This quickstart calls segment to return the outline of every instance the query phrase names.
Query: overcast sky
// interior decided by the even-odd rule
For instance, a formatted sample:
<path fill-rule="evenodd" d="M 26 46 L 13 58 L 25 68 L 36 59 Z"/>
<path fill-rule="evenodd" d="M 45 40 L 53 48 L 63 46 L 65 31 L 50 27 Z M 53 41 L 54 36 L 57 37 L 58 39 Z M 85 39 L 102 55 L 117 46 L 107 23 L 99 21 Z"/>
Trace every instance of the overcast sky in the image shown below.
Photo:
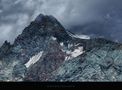
<path fill-rule="evenodd" d="M 73 29 L 74 32 L 77 32 L 94 35 L 100 35 L 106 38 L 110 38 L 114 40 L 118 40 L 122 41 L 122 0 L 0 0 L 0 45 L 6 40 L 13 42 L 17 35 L 21 33 L 24 28 L 37 16 L 41 13 L 43 14 L 52 15 L 56 17 L 64 26 L 66 28 L 72 28 L 76 27 L 79 29 L 75 30 Z"/>

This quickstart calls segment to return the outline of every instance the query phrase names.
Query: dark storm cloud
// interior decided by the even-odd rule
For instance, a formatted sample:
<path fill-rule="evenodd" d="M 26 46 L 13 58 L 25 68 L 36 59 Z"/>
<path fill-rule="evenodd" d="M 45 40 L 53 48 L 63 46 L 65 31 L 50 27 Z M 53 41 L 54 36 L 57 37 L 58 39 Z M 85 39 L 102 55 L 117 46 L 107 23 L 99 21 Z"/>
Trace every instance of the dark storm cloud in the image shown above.
<path fill-rule="evenodd" d="M 26 26 L 30 19 L 33 13 L 34 9 L 29 9 L 25 7 L 24 6 L 24 1 L 22 0 L 1 0 L 0 3 L 0 12 L 1 10 L 0 17 L 0 32 L 1 30 L 0 37 L 0 43 L 2 43 L 6 40 L 11 41 L 9 42 L 13 42 L 17 35 L 21 33 L 22 29 L 24 29 L 25 25 Z"/>
<path fill-rule="evenodd" d="M 81 25 L 76 24 L 78 25 L 73 24 L 75 25 L 71 27 L 76 28 L 77 28 L 77 30 L 75 29 L 72 30 L 76 30 L 78 34 L 79 32 L 81 33 L 90 35 L 96 37 L 103 37 L 111 40 L 116 41 L 122 42 L 122 5 L 121 7 L 122 1 L 120 0 L 107 0 L 105 1 L 103 0 L 103 2 L 100 2 L 102 3 L 95 6 L 97 8 L 93 10 L 95 10 L 94 15 L 95 16 L 92 16 L 97 18 L 95 22 L 95 19 L 90 21 L 89 19 L 90 22 L 87 22 Z M 90 12 L 89 15 L 91 12 L 90 10 Z"/>
<path fill-rule="evenodd" d="M 103 36 L 104 37 L 113 39 L 118 40 L 122 40 L 121 36 L 122 32 L 121 30 L 122 26 L 122 5 L 122 0 L 0 0 L 0 32 L 1 30 L 0 37 L 0 42 L 2 45 L 2 42 L 6 40 L 6 39 L 12 42 L 13 42 L 16 36 L 21 33 L 25 26 L 27 26 L 37 15 L 41 13 L 55 16 L 67 29 L 75 27 L 74 32 L 79 32 L 91 35 Z"/>

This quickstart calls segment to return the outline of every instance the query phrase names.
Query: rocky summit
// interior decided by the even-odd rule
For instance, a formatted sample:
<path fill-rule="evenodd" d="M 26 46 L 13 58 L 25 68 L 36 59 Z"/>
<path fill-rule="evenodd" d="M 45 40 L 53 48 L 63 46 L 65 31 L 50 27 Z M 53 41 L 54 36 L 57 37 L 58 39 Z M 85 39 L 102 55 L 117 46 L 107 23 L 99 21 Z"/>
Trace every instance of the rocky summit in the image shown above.
<path fill-rule="evenodd" d="M 102 38 L 98 38 L 90 39 L 90 37 L 81 35 L 76 35 L 71 32 L 66 30 L 60 23 L 57 19 L 52 16 L 49 16 L 40 14 L 34 21 L 30 23 L 30 25 L 23 30 L 22 34 L 21 34 L 17 37 L 12 45 L 7 41 L 1 46 L 0 51 L 0 81 L 10 82 L 8 81 L 19 82 L 27 81 L 31 82 L 36 81 L 42 82 L 46 81 L 46 82 L 50 81 L 59 82 L 71 82 L 98 81 L 122 81 L 122 44 L 116 43 Z"/>

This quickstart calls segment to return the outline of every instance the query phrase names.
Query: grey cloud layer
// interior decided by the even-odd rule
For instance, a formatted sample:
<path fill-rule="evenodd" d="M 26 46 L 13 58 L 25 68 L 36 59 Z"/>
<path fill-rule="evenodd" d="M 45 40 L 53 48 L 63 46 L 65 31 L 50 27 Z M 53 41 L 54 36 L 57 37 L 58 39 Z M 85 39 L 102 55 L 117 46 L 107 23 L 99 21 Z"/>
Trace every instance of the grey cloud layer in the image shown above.
<path fill-rule="evenodd" d="M 122 0 L 0 0 L 0 32 L 1 30 L 0 37 L 0 43 L 2 44 L 6 39 L 12 42 L 13 42 L 17 35 L 21 33 L 25 26 L 27 26 L 29 23 L 31 21 L 40 13 L 51 15 L 53 15 L 67 28 L 78 26 L 78 27 L 93 22 L 103 22 L 104 19 L 110 20 L 107 22 L 115 22 L 111 24 L 113 24 L 116 26 L 111 28 L 107 27 L 107 28 L 112 30 L 110 30 L 106 31 L 106 29 L 102 30 L 102 29 L 97 31 L 99 34 L 104 32 L 104 35 L 107 36 L 105 32 L 107 32 L 107 34 L 109 34 L 114 38 L 119 39 L 118 35 L 121 36 L 121 28 L 122 24 L 121 23 L 122 13 L 122 8 L 121 3 L 122 5 Z M 88 34 L 89 30 L 92 31 L 91 34 L 95 34 L 96 32 L 96 30 L 91 30 L 89 29 L 84 33 Z M 82 30 L 77 30 L 80 31 L 82 34 Z M 115 32 L 118 31 L 120 32 Z M 112 34 L 115 33 L 114 35 Z"/>

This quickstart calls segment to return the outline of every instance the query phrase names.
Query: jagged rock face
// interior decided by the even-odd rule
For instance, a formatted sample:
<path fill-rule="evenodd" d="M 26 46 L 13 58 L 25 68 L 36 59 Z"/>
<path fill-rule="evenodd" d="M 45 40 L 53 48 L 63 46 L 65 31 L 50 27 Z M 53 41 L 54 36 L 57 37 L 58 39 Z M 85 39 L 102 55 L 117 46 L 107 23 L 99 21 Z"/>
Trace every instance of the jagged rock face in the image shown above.
<path fill-rule="evenodd" d="M 11 49 L 12 45 L 10 45 L 10 43 L 6 41 L 5 41 L 3 45 L 1 46 L 0 51 L 0 58 L 1 58 L 9 53 L 10 53 L 10 47 Z"/>
<path fill-rule="evenodd" d="M 0 81 L 58 81 L 62 82 L 67 81 L 121 81 L 121 70 L 122 70 L 121 66 L 122 60 L 121 62 L 122 56 L 121 57 L 122 52 L 121 47 L 122 45 L 117 43 L 112 42 L 104 39 L 81 39 L 77 37 L 71 33 L 65 30 L 65 28 L 52 16 L 48 16 L 40 14 L 30 25 L 23 30 L 22 34 L 18 36 L 15 40 L 14 44 L 12 45 L 6 41 L 0 49 Z"/>
<path fill-rule="evenodd" d="M 44 51 L 42 58 L 40 58 L 40 60 L 36 63 L 28 68 L 28 71 L 26 76 L 26 80 L 33 81 L 48 81 L 48 78 L 51 77 L 52 74 L 51 73 L 56 70 L 56 69 L 60 67 L 60 66 L 63 62 L 65 59 L 65 55 L 67 55 L 63 52 L 62 51 L 58 44 L 58 43 L 52 41 L 52 42 L 49 43 L 48 49 Z"/>
<path fill-rule="evenodd" d="M 54 17 L 50 16 L 40 16 L 40 15 L 36 18 L 39 19 L 37 18 L 42 18 L 42 20 L 40 22 L 36 20 L 32 22 L 29 26 L 24 29 L 22 34 L 18 36 L 16 40 L 15 41 L 13 51 L 12 49 L 13 53 L 15 53 L 19 55 L 17 56 L 21 59 L 22 63 L 28 62 L 27 61 L 28 59 L 40 51 L 44 50 L 46 47 L 47 49 L 46 42 L 50 41 L 47 39 L 50 38 L 56 38 L 56 40 L 58 43 L 63 42 L 66 46 L 70 42 L 72 43 L 73 42 L 72 39 L 67 33 L 63 27 Z M 25 61 L 22 57 L 26 58 L 26 59 Z"/>
<path fill-rule="evenodd" d="M 2 58 L 1 56 L 1 60 L 2 62 L 1 66 L 3 67 L 2 70 L 0 77 L 5 77 L 4 79 L 0 79 L 1 80 L 6 81 L 10 80 L 15 81 L 22 81 L 23 79 L 28 80 L 35 81 L 37 80 L 44 81 L 48 78 L 50 73 L 52 72 L 60 66 L 65 60 L 66 55 L 68 55 L 62 50 L 64 49 L 73 48 L 73 46 L 68 47 L 75 42 L 77 43 L 79 42 L 79 40 L 76 42 L 73 38 L 69 36 L 63 27 L 54 17 L 50 16 L 39 15 L 30 25 L 23 30 L 22 34 L 17 37 L 13 45 L 10 45 L 10 43 L 6 42 L 3 45 L 0 50 Z M 38 54 L 39 52 L 43 52 L 41 56 L 37 56 L 36 56 Z M 9 74 L 7 70 L 7 72 L 5 70 L 7 67 L 8 71 L 10 67 L 10 69 Z M 37 58 L 39 59 L 37 60 L 32 60 L 33 58 L 36 59 Z M 38 79 L 34 79 L 38 77 L 41 77 Z M 6 74 L 8 75 L 3 75 L 6 73 L 4 72 L 8 73 Z M 48 76 L 47 78 L 43 78 L 47 76 L 46 75 Z M 60 44 L 62 43 L 63 45 L 61 46 Z M 45 74 L 45 75 L 40 74 L 42 73 Z M 37 57 L 34 58 L 34 56 L 35 56 Z M 5 63 L 5 65 L 2 64 Z M 20 68 L 22 69 L 19 69 Z M 39 74 L 36 74 L 37 73 Z M 37 76 L 34 76 L 35 75 Z"/>
<path fill-rule="evenodd" d="M 77 82 L 84 81 L 122 81 L 122 77 L 121 79 L 122 73 L 122 66 L 121 68 L 122 60 L 122 49 L 120 47 L 122 46 L 116 45 L 106 44 L 100 48 L 93 48 L 91 51 L 87 52 L 86 52 L 82 55 L 74 59 L 64 62 L 60 68 L 55 71 L 51 79 L 49 80 L 54 81 L 62 82 L 67 81 L 73 82 L 71 81 L 79 81 Z"/>
<path fill-rule="evenodd" d="M 36 53 L 43 50 L 44 48 L 48 48 L 46 46 L 46 42 L 48 42 L 48 38 L 47 37 L 51 38 L 52 37 L 56 38 L 58 42 L 62 42 L 60 41 L 64 42 L 69 40 L 67 39 L 70 39 L 69 35 L 67 34 L 65 30 L 61 25 L 54 17 L 46 16 L 41 16 L 39 15 L 35 21 L 31 23 L 28 27 L 24 29 L 23 33 L 19 36 L 17 38 L 15 41 L 14 46 L 14 51 L 15 53 L 19 53 L 19 56 L 22 52 L 23 53 L 22 55 L 28 55 L 28 57 L 30 58 L 29 56 L 33 56 Z M 41 22 L 38 21 L 37 23 L 37 20 L 38 18 L 42 18 Z M 21 58 L 23 56 L 20 56 L 20 57 Z"/>
<path fill-rule="evenodd" d="M 63 26 L 52 16 L 40 16 L 40 14 L 34 22 L 33 22 L 26 28 L 25 29 L 21 35 L 16 39 L 19 40 L 23 38 L 28 40 L 29 37 L 29 40 L 31 36 L 32 38 L 36 36 L 40 37 L 41 35 L 41 37 L 52 36 L 56 37 L 59 41 L 64 41 L 69 39 L 70 38 L 68 34 L 66 32 Z M 39 22 L 38 20 L 37 22 L 38 18 L 39 18 L 43 19 Z M 17 43 L 17 41 L 14 42 Z M 20 44 L 20 41 L 19 42 Z"/>

